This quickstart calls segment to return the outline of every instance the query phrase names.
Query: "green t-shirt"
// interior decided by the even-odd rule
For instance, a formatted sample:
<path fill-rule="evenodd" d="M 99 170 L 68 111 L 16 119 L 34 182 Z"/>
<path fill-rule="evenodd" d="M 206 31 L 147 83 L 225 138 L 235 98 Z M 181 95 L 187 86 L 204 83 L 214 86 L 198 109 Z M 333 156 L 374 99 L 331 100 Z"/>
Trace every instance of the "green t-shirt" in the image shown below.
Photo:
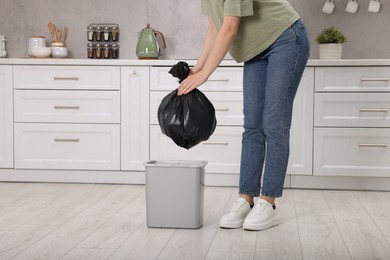
<path fill-rule="evenodd" d="M 223 23 L 224 16 L 237 16 L 241 17 L 240 25 L 235 39 L 229 51 L 232 57 L 238 62 L 247 61 L 256 56 L 266 49 L 288 28 L 296 21 L 300 18 L 298 14 L 286 0 L 202 0 L 201 5 L 201 9 L 203 14 L 210 16 L 218 32 L 221 28 Z"/>

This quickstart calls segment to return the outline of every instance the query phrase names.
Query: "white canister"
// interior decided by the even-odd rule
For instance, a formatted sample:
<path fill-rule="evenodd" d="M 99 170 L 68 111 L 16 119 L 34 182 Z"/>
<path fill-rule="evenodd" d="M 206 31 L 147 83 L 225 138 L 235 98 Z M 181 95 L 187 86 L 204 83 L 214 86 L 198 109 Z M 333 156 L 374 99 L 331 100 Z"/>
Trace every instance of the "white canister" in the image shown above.
<path fill-rule="evenodd" d="M 64 47 L 54 47 L 56 46 L 52 47 L 52 54 L 51 54 L 53 58 L 64 58 L 68 56 L 68 52 L 67 47 L 63 46 Z"/>
<path fill-rule="evenodd" d="M 32 56 L 31 49 L 33 47 L 46 47 L 46 45 L 45 36 L 30 36 L 29 39 L 28 53 L 30 57 Z"/>
<path fill-rule="evenodd" d="M 7 57 L 6 45 L 5 44 L 6 40 L 4 35 L 0 35 L 0 58 L 4 58 Z"/>

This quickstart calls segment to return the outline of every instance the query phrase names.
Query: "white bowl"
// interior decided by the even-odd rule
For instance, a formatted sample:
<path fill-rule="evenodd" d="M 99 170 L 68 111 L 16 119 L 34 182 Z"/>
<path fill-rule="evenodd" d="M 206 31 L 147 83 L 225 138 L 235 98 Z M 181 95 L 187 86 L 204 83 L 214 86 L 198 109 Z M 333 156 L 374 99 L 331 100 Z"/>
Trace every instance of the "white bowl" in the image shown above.
<path fill-rule="evenodd" d="M 38 58 L 45 58 L 50 57 L 52 50 L 52 48 L 50 47 L 32 47 L 31 49 L 31 53 L 33 57 Z"/>
<path fill-rule="evenodd" d="M 68 56 L 68 52 L 67 47 L 52 47 L 52 57 L 55 58 L 64 58 Z"/>

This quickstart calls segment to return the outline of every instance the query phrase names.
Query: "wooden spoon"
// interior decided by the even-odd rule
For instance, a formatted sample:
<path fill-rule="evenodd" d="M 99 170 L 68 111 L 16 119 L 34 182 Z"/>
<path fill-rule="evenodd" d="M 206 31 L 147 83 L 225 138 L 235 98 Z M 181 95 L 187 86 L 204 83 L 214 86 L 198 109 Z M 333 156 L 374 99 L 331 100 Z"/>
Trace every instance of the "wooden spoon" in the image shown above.
<path fill-rule="evenodd" d="M 55 41 L 55 27 L 53 23 L 49 22 L 48 24 L 48 28 L 51 35 L 52 41 Z"/>
<path fill-rule="evenodd" d="M 55 41 L 60 41 L 61 37 L 62 31 L 61 29 L 57 29 L 56 32 L 57 40 Z"/>
<path fill-rule="evenodd" d="M 65 26 L 62 32 L 61 38 L 61 42 L 65 43 L 65 40 L 68 32 L 68 28 Z"/>

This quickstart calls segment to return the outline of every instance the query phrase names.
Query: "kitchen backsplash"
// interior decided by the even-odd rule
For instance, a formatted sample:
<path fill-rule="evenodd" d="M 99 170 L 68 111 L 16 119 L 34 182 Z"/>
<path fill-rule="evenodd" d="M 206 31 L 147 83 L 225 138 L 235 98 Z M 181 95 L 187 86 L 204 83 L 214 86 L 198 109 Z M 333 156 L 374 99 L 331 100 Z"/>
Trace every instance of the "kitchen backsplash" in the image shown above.
<path fill-rule="evenodd" d="M 103 0 L 84 1 L 76 0 L 28 0 L 19 1 L 11 0 L 1 0 L 0 17 L 0 34 L 6 35 L 8 56 L 14 58 L 27 56 L 28 37 L 34 35 L 43 35 L 50 40 L 50 35 L 47 27 L 48 23 L 52 22 L 61 27 L 66 25 L 69 29 L 67 43 L 70 58 L 87 58 L 87 26 L 92 23 L 102 23 L 113 22 L 119 25 L 121 33 L 121 47 L 120 59 L 136 59 L 135 51 L 138 38 L 137 33 L 149 23 L 151 27 L 163 33 L 166 39 L 167 49 L 163 50 L 163 59 L 196 59 L 199 55 L 207 25 L 207 19 L 200 14 L 200 0 L 113 0 L 109 1 Z M 311 53 L 311 59 L 318 58 L 318 47 L 314 40 L 319 31 L 329 26 L 334 26 L 342 30 L 348 39 L 343 49 L 343 58 L 390 58 L 390 49 L 389 45 L 390 33 L 390 0 L 380 0 L 382 4 L 381 11 L 377 14 L 367 12 L 369 0 L 358 0 L 359 8 L 356 14 L 349 14 L 344 11 L 349 0 L 335 0 L 336 7 L 332 15 L 321 13 L 325 0 L 290 0 L 291 4 L 300 14 L 308 28 L 312 46 Z"/>

